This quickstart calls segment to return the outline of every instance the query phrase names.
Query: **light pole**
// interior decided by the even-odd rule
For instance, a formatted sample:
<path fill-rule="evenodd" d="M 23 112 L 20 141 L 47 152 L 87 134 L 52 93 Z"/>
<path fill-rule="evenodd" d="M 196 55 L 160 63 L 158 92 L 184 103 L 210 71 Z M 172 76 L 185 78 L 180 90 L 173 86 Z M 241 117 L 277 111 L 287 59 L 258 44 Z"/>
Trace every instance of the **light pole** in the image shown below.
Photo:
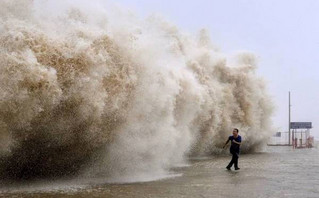
<path fill-rule="evenodd" d="M 291 103 L 290 99 L 291 95 L 290 97 L 290 90 L 289 92 L 289 119 L 288 128 L 289 138 L 288 145 L 291 145 L 291 127 L 290 129 L 291 125 L 290 127 L 291 119 Z"/>

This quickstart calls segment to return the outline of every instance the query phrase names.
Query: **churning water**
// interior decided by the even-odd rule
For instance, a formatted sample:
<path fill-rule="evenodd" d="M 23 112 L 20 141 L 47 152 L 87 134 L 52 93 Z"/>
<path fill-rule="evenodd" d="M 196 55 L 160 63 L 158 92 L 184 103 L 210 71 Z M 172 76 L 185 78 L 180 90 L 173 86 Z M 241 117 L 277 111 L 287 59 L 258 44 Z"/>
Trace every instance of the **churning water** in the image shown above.
<path fill-rule="evenodd" d="M 142 21 L 131 13 L 108 2 L 96 0 L 84 1 L 0 0 L 0 177 L 8 181 L 35 179 L 75 177 L 87 178 L 99 176 L 110 182 L 147 181 L 169 176 L 171 168 L 184 164 L 185 156 L 198 156 L 222 152 L 221 147 L 234 126 L 238 128 L 245 142 L 242 146 L 243 153 L 254 151 L 264 144 L 271 133 L 270 117 L 272 113 L 272 102 L 267 94 L 263 80 L 255 75 L 256 63 L 254 56 L 248 53 L 243 53 L 230 60 L 213 46 L 205 30 L 200 31 L 199 36 L 191 36 L 180 31 L 177 27 L 154 15 Z"/>

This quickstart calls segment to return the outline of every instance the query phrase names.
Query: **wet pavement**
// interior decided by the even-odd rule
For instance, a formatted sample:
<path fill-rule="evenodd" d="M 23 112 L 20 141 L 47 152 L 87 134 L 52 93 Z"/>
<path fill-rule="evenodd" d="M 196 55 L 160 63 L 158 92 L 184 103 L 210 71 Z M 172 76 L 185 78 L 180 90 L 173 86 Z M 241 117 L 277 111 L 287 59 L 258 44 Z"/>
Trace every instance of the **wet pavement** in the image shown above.
<path fill-rule="evenodd" d="M 252 154 L 241 155 L 239 161 L 240 171 L 229 171 L 225 168 L 232 156 L 214 156 L 189 159 L 189 165 L 187 166 L 176 168 L 173 171 L 176 176 L 155 181 L 138 183 L 118 184 L 108 184 L 101 182 L 95 184 L 88 182 L 79 183 L 75 184 L 70 181 L 49 183 L 47 182 L 17 186 L 6 186 L 2 185 L 0 188 L 0 197 L 106 197 L 129 198 L 146 198 L 151 197 L 168 198 L 173 197 L 198 198 L 208 197 L 269 198 L 286 197 L 297 198 L 301 197 L 314 198 L 319 198 L 319 153 L 318 149 L 298 149 L 294 150 L 289 147 L 268 147 L 265 152 Z"/>

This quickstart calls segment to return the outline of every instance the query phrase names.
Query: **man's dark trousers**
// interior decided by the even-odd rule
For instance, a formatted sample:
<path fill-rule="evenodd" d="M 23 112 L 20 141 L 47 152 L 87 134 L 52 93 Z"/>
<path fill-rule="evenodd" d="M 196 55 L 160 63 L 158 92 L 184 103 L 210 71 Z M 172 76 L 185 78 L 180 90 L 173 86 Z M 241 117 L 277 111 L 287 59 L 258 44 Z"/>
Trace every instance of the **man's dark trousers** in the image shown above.
<path fill-rule="evenodd" d="M 238 168 L 238 161 L 239 155 L 239 151 L 231 150 L 230 153 L 232 154 L 232 158 L 228 166 L 226 167 L 231 168 L 234 163 L 234 167 L 237 168 Z"/>

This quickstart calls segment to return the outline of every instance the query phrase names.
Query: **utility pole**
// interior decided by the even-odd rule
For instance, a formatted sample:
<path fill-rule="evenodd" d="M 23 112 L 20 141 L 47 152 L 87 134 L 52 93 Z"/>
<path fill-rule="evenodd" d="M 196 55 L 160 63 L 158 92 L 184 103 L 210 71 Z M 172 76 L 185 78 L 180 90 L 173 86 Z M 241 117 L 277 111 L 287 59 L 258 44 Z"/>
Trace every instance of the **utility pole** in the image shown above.
<path fill-rule="evenodd" d="M 290 94 L 290 90 L 289 92 L 289 120 L 288 127 L 289 139 L 288 144 L 291 145 L 291 130 L 290 126 L 291 120 L 291 107 Z"/>

